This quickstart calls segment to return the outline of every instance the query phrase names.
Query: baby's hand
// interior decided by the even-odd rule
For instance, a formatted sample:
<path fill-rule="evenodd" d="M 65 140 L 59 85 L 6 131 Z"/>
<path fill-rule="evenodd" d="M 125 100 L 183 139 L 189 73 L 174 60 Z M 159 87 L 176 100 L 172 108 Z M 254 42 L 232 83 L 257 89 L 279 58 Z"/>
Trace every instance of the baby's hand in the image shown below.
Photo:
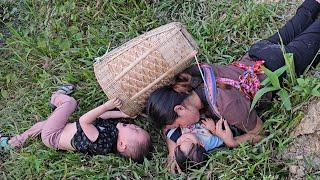
<path fill-rule="evenodd" d="M 110 100 L 109 100 L 104 104 L 106 105 L 108 109 L 120 108 L 122 106 L 122 102 L 119 98 L 115 98 Z"/>
<path fill-rule="evenodd" d="M 205 120 L 202 120 L 203 126 L 207 129 L 213 134 L 215 135 L 216 133 L 216 126 L 214 121 L 212 120 L 214 119 L 209 118 L 205 118 Z"/>

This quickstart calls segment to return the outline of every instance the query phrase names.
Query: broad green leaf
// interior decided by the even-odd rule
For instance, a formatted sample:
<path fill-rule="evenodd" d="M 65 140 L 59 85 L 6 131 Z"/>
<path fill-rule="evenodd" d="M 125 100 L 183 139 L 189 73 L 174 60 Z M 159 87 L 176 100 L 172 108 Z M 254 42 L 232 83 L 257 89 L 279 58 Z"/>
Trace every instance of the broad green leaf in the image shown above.
<path fill-rule="evenodd" d="M 273 72 L 268 69 L 264 67 L 262 67 L 262 68 L 264 72 L 267 76 L 269 80 L 270 80 L 273 87 L 280 88 L 280 85 L 278 77 L 275 73 L 276 72 Z"/>
<path fill-rule="evenodd" d="M 311 94 L 312 95 L 318 97 L 320 97 L 320 84 L 319 84 L 314 88 L 312 89 Z"/>
<path fill-rule="evenodd" d="M 305 80 L 303 78 L 299 78 L 298 77 L 297 82 L 300 87 L 303 87 L 305 84 Z"/>
<path fill-rule="evenodd" d="M 284 57 L 286 66 L 288 67 L 287 70 L 287 74 L 290 78 L 292 85 L 295 84 L 296 79 L 295 68 L 294 64 L 293 55 L 292 53 L 284 53 Z"/>
<path fill-rule="evenodd" d="M 286 70 L 287 68 L 288 67 L 284 66 L 280 68 L 273 72 L 277 75 L 277 77 L 281 76 Z M 269 80 L 271 79 L 267 78 L 260 84 L 263 86 L 269 85 L 267 84 L 271 81 Z"/>
<path fill-rule="evenodd" d="M 288 111 L 292 109 L 292 107 L 289 94 L 288 93 L 285 89 L 281 89 L 278 93 L 278 94 L 280 97 L 282 101 L 282 103 L 285 109 Z"/>
<path fill-rule="evenodd" d="M 285 66 L 287 66 L 287 76 L 289 76 L 291 81 L 291 82 L 292 87 L 295 83 L 296 78 L 294 62 L 293 58 L 293 54 L 291 53 L 286 53 L 284 46 L 284 44 L 279 32 L 278 33 L 280 39 L 281 45 L 281 51 L 282 51 L 285 62 Z"/>
<path fill-rule="evenodd" d="M 274 71 L 278 77 L 284 73 L 286 70 L 287 68 L 288 67 L 284 66 L 280 68 L 275 71 Z"/>
<path fill-rule="evenodd" d="M 279 90 L 279 88 L 273 87 L 266 87 L 264 88 L 263 88 L 258 91 L 257 92 L 251 104 L 250 111 L 252 110 L 260 98 L 265 94 L 269 92 Z"/>

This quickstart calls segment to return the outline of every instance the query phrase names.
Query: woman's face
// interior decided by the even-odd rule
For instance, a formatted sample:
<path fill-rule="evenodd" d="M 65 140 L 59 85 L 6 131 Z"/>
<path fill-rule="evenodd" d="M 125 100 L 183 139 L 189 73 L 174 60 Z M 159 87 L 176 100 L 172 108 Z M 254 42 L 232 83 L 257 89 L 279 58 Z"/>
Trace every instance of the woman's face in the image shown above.
<path fill-rule="evenodd" d="M 177 112 L 178 116 L 179 117 L 175 120 L 175 124 L 176 124 L 180 127 L 186 127 L 195 123 L 199 121 L 200 117 L 199 109 L 192 105 L 182 105 L 183 107 L 181 111 Z"/>
<path fill-rule="evenodd" d="M 200 117 L 200 115 L 199 111 L 202 107 L 202 103 L 198 95 L 194 92 L 192 92 L 192 95 L 185 99 L 181 105 L 177 105 L 174 110 L 178 114 L 178 118 L 175 120 L 174 124 L 181 127 L 186 127 L 195 123 L 199 121 Z"/>

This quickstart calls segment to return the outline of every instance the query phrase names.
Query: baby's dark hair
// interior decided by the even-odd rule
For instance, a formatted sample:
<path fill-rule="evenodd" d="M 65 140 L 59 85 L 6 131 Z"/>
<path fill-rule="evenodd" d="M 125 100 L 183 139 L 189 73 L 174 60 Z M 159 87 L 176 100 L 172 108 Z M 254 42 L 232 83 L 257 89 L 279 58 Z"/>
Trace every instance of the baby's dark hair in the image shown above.
<path fill-rule="evenodd" d="M 176 161 L 180 168 L 183 171 L 187 169 L 187 167 L 191 166 L 194 168 L 200 168 L 201 162 L 203 162 L 207 160 L 208 158 L 206 151 L 201 145 L 192 143 L 192 147 L 188 154 L 184 154 L 181 150 L 179 144 L 175 149 L 175 155 Z"/>
<path fill-rule="evenodd" d="M 128 144 L 128 149 L 130 149 L 130 150 L 129 154 L 120 154 L 123 156 L 131 159 L 136 162 L 141 164 L 144 162 L 144 158 L 151 159 L 151 154 L 153 150 L 153 146 L 151 141 L 151 137 L 149 135 L 146 141 L 142 141 L 138 139 L 133 143 L 132 144 Z"/>

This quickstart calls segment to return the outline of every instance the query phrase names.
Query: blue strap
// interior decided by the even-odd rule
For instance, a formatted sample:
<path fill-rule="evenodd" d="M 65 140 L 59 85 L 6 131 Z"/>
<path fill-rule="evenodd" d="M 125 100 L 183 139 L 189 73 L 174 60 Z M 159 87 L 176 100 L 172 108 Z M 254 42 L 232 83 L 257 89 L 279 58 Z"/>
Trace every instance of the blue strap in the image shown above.
<path fill-rule="evenodd" d="M 182 134 L 181 128 L 179 127 L 177 128 L 175 128 L 167 130 L 166 134 L 167 138 L 171 139 L 172 141 L 177 142 L 177 141 L 180 137 Z"/>
<path fill-rule="evenodd" d="M 216 78 L 214 72 L 214 70 L 212 66 L 206 64 L 202 64 L 201 67 L 203 69 L 204 73 L 204 82 L 206 87 L 205 88 L 205 95 L 208 103 L 212 112 L 213 113 L 219 117 L 221 117 L 220 113 L 219 113 L 216 105 L 217 97 L 217 91 Z"/>

